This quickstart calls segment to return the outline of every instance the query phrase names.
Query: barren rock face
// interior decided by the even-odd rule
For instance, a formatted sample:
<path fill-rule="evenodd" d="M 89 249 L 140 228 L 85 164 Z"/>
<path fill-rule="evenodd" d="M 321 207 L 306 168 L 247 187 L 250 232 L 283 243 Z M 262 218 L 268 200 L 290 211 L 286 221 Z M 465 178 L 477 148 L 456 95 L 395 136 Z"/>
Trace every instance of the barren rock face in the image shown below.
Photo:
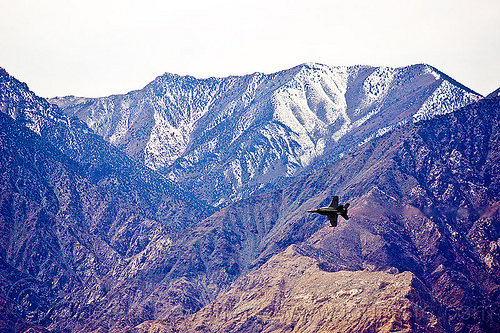
<path fill-rule="evenodd" d="M 196 314 L 155 323 L 144 323 L 136 328 L 136 332 L 172 332 L 178 330 L 209 332 L 400 332 L 422 331 L 439 332 L 443 330 L 434 314 L 423 310 L 430 308 L 430 304 L 420 303 L 430 298 L 424 289 L 418 290 L 414 288 L 416 277 L 410 272 L 392 274 L 384 272 L 350 271 L 327 272 L 320 269 L 317 260 L 307 256 L 304 250 L 292 245 L 282 253 L 273 257 L 259 269 L 242 278 L 227 292 L 220 296 Z"/>

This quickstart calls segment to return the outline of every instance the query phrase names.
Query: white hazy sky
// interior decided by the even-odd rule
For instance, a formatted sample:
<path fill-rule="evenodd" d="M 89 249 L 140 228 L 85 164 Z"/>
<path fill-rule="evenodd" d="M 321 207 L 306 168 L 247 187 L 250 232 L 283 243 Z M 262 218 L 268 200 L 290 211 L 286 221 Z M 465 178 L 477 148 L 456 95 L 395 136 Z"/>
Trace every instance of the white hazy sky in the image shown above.
<path fill-rule="evenodd" d="M 358 64 L 396 67 L 426 62 L 485 96 L 500 86 L 500 0 L 342 0 L 176 0 L 0 0 L 0 67 L 27 84 L 37 94 L 44 97 L 71 95 L 94 97 L 123 93 L 143 87 L 157 76 L 167 72 L 198 77 L 241 75 L 258 71 L 268 73 L 292 67 L 305 62 L 318 62 L 333 66 Z"/>

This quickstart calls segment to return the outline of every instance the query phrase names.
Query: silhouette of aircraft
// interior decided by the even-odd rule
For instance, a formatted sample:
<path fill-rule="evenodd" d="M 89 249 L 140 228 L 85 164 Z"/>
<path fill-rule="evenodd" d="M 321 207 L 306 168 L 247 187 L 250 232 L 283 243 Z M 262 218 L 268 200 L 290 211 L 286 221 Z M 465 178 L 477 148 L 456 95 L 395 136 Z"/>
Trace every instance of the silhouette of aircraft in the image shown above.
<path fill-rule="evenodd" d="M 331 227 L 337 227 L 338 215 L 342 216 L 345 220 L 349 219 L 347 210 L 350 204 L 348 202 L 344 205 L 339 205 L 339 196 L 334 196 L 331 202 L 328 207 L 324 207 L 314 210 L 309 210 L 306 212 L 313 213 L 319 213 L 317 214 L 328 216 L 330 221 Z"/>

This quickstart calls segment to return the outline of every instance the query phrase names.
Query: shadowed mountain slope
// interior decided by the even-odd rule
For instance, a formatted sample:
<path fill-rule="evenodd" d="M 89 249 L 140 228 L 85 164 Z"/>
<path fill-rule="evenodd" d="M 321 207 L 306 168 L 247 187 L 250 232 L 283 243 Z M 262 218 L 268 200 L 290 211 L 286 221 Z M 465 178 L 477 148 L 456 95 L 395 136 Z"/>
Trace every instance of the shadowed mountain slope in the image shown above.
<path fill-rule="evenodd" d="M 7 330 L 38 325 L 52 328 L 75 328 L 92 313 L 100 311 L 100 302 L 127 275 L 127 286 L 136 287 L 139 283 L 154 282 L 155 274 L 148 274 L 146 279 L 133 266 L 152 247 L 158 247 L 167 242 L 180 230 L 199 221 L 213 212 L 212 208 L 200 202 L 168 180 L 128 158 L 125 154 L 95 135 L 80 120 L 70 120 L 59 112 L 57 108 L 30 92 L 27 87 L 2 70 L 0 78 L 0 235 L 0 260 L 2 267 L 1 289 L 2 301 L 8 311 L 4 317 Z"/>
<path fill-rule="evenodd" d="M 121 197 L 132 205 L 139 207 L 158 219 L 170 220 L 182 228 L 186 225 L 209 215 L 216 210 L 194 198 L 192 194 L 166 178 L 146 168 L 142 164 L 130 159 L 122 152 L 106 142 L 96 135 L 82 122 L 76 118 L 70 118 L 66 116 L 55 106 L 31 92 L 27 85 L 10 76 L 5 70 L 0 69 L 0 110 L 11 117 L 19 124 L 25 126 L 49 142 L 55 148 L 60 151 L 79 166 L 80 173 L 95 183 Z M 168 209 L 168 205 L 178 206 L 181 201 L 185 209 Z"/>

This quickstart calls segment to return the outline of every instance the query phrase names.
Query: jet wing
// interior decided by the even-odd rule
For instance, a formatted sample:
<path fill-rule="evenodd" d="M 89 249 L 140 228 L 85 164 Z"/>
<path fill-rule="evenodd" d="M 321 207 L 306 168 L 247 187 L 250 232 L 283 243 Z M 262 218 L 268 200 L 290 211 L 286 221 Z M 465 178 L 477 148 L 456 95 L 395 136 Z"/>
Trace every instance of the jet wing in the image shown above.
<path fill-rule="evenodd" d="M 337 226 L 338 214 L 334 213 L 335 214 L 329 214 L 328 217 L 330 221 L 331 225 L 331 227 L 335 227 Z"/>
<path fill-rule="evenodd" d="M 339 198 L 338 196 L 334 196 L 329 206 L 330 207 L 337 208 L 337 207 L 339 204 Z"/>

